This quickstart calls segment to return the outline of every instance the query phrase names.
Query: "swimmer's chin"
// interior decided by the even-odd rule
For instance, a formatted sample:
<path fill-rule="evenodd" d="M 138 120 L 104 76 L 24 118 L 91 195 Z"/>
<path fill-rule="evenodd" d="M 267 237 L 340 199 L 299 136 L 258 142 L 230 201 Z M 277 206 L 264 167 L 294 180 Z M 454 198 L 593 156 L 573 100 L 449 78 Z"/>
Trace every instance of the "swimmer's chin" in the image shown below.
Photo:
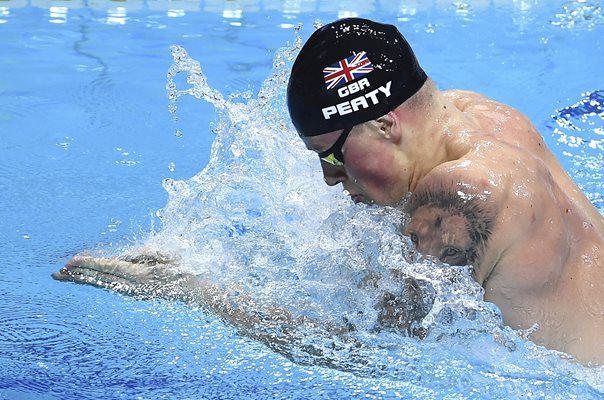
<path fill-rule="evenodd" d="M 374 203 L 372 201 L 368 199 L 364 196 L 360 194 L 353 194 L 355 195 L 350 195 L 351 200 L 356 204 L 361 203 L 370 204 Z"/>

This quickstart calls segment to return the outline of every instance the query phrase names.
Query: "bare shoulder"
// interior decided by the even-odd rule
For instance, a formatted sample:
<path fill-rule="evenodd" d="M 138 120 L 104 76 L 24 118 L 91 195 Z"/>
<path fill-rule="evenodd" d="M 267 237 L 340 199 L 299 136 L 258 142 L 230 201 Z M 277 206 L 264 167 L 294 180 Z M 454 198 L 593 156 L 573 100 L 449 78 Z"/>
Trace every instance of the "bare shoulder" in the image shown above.
<path fill-rule="evenodd" d="M 537 157 L 528 149 L 516 146 L 506 141 L 493 140 L 486 136 L 475 141 L 470 151 L 461 158 L 441 164 L 429 172 L 419 183 L 417 189 L 421 191 L 432 191 L 446 187 L 461 195 L 481 197 L 482 201 L 487 201 L 500 207 L 517 197 L 521 201 L 525 201 L 540 191 L 540 187 L 554 185 L 553 179 L 548 167 L 541 158 Z"/>
<path fill-rule="evenodd" d="M 451 102 L 456 108 L 470 116 L 476 121 L 484 132 L 492 134 L 500 139 L 513 142 L 517 145 L 523 142 L 539 140 L 540 136 L 530 120 L 520 111 L 510 106 L 495 100 L 476 92 L 460 90 L 451 90 L 442 92 L 443 96 Z"/>
<path fill-rule="evenodd" d="M 488 183 L 480 177 L 486 168 L 479 162 L 468 160 L 458 160 L 439 165 L 421 180 L 404 208 L 410 218 L 405 227 L 405 234 L 409 235 L 414 245 L 420 253 L 434 256 L 451 265 L 467 265 L 480 266 L 490 251 L 492 235 L 496 225 L 498 210 L 497 203 L 487 189 Z"/>
<path fill-rule="evenodd" d="M 407 205 L 407 211 L 411 214 L 418 208 L 429 204 L 440 208 L 455 209 L 463 214 L 473 213 L 475 217 L 483 219 L 490 227 L 496 218 L 498 211 L 506 201 L 509 193 L 507 189 L 508 179 L 505 173 L 495 168 L 491 159 L 482 156 L 478 157 L 474 154 L 469 154 L 462 158 L 441 164 L 430 171 L 425 177 L 420 180 Z M 476 147 L 491 145 L 490 141 L 483 144 L 477 142 Z"/>
<path fill-rule="evenodd" d="M 434 255 L 451 265 L 472 264 L 476 281 L 483 284 L 495 266 L 509 250 L 530 233 L 531 213 L 538 202 L 529 182 L 521 176 L 509 172 L 515 169 L 505 162 L 498 162 L 487 155 L 477 155 L 475 151 L 467 157 L 437 166 L 420 181 L 406 205 L 405 210 L 409 217 L 405 230 L 421 253 Z M 502 149 L 496 144 L 487 153 L 491 155 L 501 153 Z M 477 145 L 487 147 L 493 143 L 485 141 Z M 520 160 L 517 165 L 522 169 Z"/>
<path fill-rule="evenodd" d="M 555 183 L 549 170 L 542 160 L 535 157 L 528 151 L 505 142 L 484 139 L 475 142 L 471 151 L 463 157 L 437 166 L 419 181 L 409 204 L 411 211 L 419 205 L 437 201 L 444 207 L 455 202 L 465 210 L 471 209 L 483 217 L 501 221 L 502 215 L 520 214 L 529 210 L 544 202 L 552 203 Z"/>
<path fill-rule="evenodd" d="M 481 220 L 485 230 L 491 230 L 495 222 L 499 206 L 503 201 L 501 197 L 505 195 L 504 191 L 499 190 L 501 177 L 492 171 L 486 163 L 475 159 L 464 158 L 442 164 L 436 167 L 420 180 L 406 206 L 407 213 L 412 216 L 421 208 L 436 208 L 442 210 L 447 210 L 468 217 L 473 220 Z"/>
<path fill-rule="evenodd" d="M 485 140 L 479 140 L 474 143 L 472 151 L 459 159 L 440 164 L 434 168 L 425 176 L 419 182 L 415 192 L 454 190 L 457 192 L 472 191 L 478 193 L 491 192 L 493 186 L 501 186 L 501 181 L 502 177 L 497 170 L 493 168 L 493 161 L 489 154 L 496 151 L 492 147 L 501 147 L 498 143 Z"/>

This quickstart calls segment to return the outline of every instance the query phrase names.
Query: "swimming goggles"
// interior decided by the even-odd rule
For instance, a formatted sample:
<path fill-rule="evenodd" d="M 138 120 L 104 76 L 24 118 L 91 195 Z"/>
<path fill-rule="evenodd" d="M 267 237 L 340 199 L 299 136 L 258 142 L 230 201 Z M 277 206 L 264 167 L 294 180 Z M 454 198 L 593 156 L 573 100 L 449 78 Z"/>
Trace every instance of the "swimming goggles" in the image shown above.
<path fill-rule="evenodd" d="M 350 128 L 345 128 L 336 141 L 330 148 L 318 154 L 319 158 L 324 161 L 332 165 L 336 166 L 340 166 L 344 165 L 344 159 L 342 151 L 342 148 L 347 138 L 353 127 L 354 126 L 348 127 Z"/>

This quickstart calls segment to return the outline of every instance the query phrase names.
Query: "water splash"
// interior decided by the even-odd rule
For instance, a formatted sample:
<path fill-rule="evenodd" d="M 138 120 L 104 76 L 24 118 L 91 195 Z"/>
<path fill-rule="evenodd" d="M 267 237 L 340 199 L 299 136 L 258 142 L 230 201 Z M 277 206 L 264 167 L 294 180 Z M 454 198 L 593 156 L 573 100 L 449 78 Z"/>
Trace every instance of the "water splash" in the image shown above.
<path fill-rule="evenodd" d="M 293 46 L 282 49 L 275 56 L 272 75 L 264 82 L 257 95 L 236 94 L 227 99 L 208 85 L 199 63 L 190 57 L 182 47 L 173 46 L 174 63 L 169 71 L 167 87 L 171 111 L 176 115 L 178 98 L 186 94 L 215 105 L 217 120 L 212 129 L 215 135 L 208 166 L 186 182 L 168 179 L 163 183 L 170 199 L 158 214 L 162 227 L 144 245 L 179 258 L 183 267 L 220 285 L 240 287 L 243 293 L 251 293 L 259 309 L 277 305 L 293 314 L 336 325 L 348 324 L 355 328 L 345 340 L 315 327 L 299 327 L 296 341 L 277 350 L 299 363 L 330 366 L 374 378 L 410 382 L 428 393 L 455 393 L 455 388 L 472 386 L 476 396 L 502 392 L 511 396 L 541 398 L 549 389 L 564 388 L 565 393 L 585 393 L 583 382 L 572 377 L 580 367 L 562 363 L 557 354 L 535 346 L 502 324 L 498 308 L 482 301 L 482 289 L 472 280 L 469 268 L 454 268 L 415 254 L 410 243 L 400 235 L 399 227 L 405 217 L 395 208 L 382 208 L 352 204 L 344 194 L 323 184 L 315 155 L 306 150 L 290 123 L 284 99 L 289 70 L 302 42 L 297 38 Z M 393 329 L 379 329 L 378 303 L 385 293 L 400 292 L 400 286 L 392 276 L 410 276 L 425 284 L 431 306 L 427 315 L 414 327 L 428 332 L 422 340 Z M 180 90 L 175 80 L 179 74 L 185 74 L 188 87 Z M 372 277 L 379 277 L 370 285 L 360 284 Z"/>

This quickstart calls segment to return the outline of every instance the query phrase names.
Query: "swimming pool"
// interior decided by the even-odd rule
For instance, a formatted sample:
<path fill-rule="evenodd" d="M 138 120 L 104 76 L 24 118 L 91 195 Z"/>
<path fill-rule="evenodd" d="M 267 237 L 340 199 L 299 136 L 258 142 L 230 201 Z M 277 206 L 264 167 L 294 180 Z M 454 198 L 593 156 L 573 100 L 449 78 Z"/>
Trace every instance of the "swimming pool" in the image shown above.
<path fill-rule="evenodd" d="M 244 336 L 209 313 L 174 302 L 138 300 L 85 286 L 60 283 L 48 278 L 73 254 L 86 249 L 113 255 L 141 242 L 180 254 L 187 264 L 224 282 L 238 282 L 256 293 L 259 301 L 271 302 L 329 320 L 344 315 L 362 324 L 371 319 L 371 305 L 345 284 L 358 278 L 364 267 L 378 269 L 404 261 L 388 212 L 351 204 L 337 189 L 324 187 L 313 155 L 306 152 L 288 124 L 283 105 L 283 73 L 287 70 L 288 50 L 296 40 L 295 26 L 302 23 L 299 36 L 307 38 L 315 22 L 356 15 L 395 23 L 413 45 L 421 64 L 442 88 L 473 89 L 522 110 L 535 123 L 554 152 L 600 210 L 604 210 L 602 194 L 604 107 L 603 48 L 604 12 L 597 2 L 480 1 L 472 2 L 326 2 L 310 0 L 275 3 L 267 1 L 8 1 L 0 2 L 2 45 L 0 85 L 0 183 L 3 205 L 0 215 L 1 250 L 6 262 L 0 273 L 0 399 L 17 399 L 373 398 L 467 399 L 476 398 L 603 398 L 604 370 L 579 367 L 525 341 L 500 323 L 496 309 L 480 301 L 480 293 L 463 269 L 407 265 L 408 270 L 442 283 L 444 278 L 456 281 L 456 287 L 439 287 L 441 314 L 434 315 L 433 330 L 439 333 L 423 341 L 371 330 L 370 323 L 356 335 L 362 347 L 350 349 L 309 334 L 307 344 L 322 348 L 322 357 L 302 345 L 290 349 L 289 359 Z M 173 77 L 177 90 L 189 88 L 184 77 L 201 78 L 192 94 L 202 97 L 213 93 L 212 104 L 180 93 L 175 105 L 166 96 L 167 72 L 173 66 L 183 71 Z M 190 57 L 173 58 L 175 44 L 184 48 Z M 203 74 L 195 70 L 194 59 L 200 62 Z"/>

